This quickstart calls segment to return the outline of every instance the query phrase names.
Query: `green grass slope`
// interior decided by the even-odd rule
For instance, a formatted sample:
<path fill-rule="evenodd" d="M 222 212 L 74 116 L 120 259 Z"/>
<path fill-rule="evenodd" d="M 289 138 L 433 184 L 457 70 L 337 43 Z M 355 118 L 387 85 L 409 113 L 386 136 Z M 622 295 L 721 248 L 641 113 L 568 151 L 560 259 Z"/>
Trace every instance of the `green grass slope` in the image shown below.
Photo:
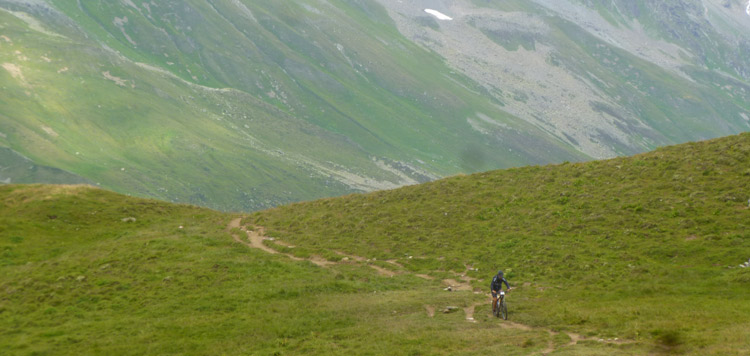
<path fill-rule="evenodd" d="M 38 166 L 25 157 L 8 148 L 0 147 L 0 182 L 7 184 L 13 183 L 20 184 L 25 184 L 34 183 L 42 181 L 52 184 L 91 184 L 91 182 L 83 178 L 57 168 L 44 166 Z"/>
<path fill-rule="evenodd" d="M 290 256 L 270 254 L 234 240 L 244 234 L 228 223 L 242 216 L 188 206 L 134 198 L 84 186 L 0 185 L 0 348 L 8 355 L 123 354 L 291 354 L 350 355 L 487 354 L 624 355 L 663 353 L 741 355 L 750 350 L 746 335 L 750 305 L 746 297 L 750 271 L 736 266 L 750 258 L 748 220 L 750 133 L 717 140 L 665 148 L 645 155 L 591 163 L 513 169 L 458 177 L 401 189 L 291 205 L 242 217 L 244 224 L 265 226 L 267 234 L 285 242 L 265 244 Z M 500 321 L 490 316 L 485 293 L 490 275 L 502 267 L 516 288 L 509 296 L 511 321 Z M 471 288 L 450 292 L 442 289 L 454 279 L 468 280 Z M 309 259 L 313 255 L 326 257 L 331 264 L 321 268 Z M 441 313 L 447 306 L 456 306 L 456 313 Z"/>
<path fill-rule="evenodd" d="M 364 265 L 342 264 L 321 268 L 307 261 L 294 261 L 284 256 L 271 255 L 236 242 L 226 228 L 235 216 L 196 207 L 132 198 L 84 186 L 0 185 L 0 345 L 3 355 L 105 355 L 181 354 L 270 355 L 299 354 L 336 355 L 367 354 L 373 355 L 460 354 L 479 355 L 487 352 L 521 355 L 563 345 L 571 339 L 561 334 L 552 339 L 545 329 L 505 329 L 483 311 L 474 324 L 466 321 L 463 311 L 444 315 L 439 311 L 448 306 L 467 308 L 486 300 L 470 292 L 448 293 L 441 290 L 440 283 L 405 274 L 387 277 Z M 612 347 L 594 344 L 587 349 L 607 352 Z M 431 317 L 425 307 L 437 308 L 437 314 Z M 632 344 L 628 350 L 644 349 Z"/>
<path fill-rule="evenodd" d="M 382 260 L 395 260 L 409 273 L 434 273 L 438 271 L 467 271 L 476 289 L 485 291 L 494 270 L 505 269 L 512 284 L 520 288 L 512 294 L 515 320 L 529 325 L 652 344 L 655 352 L 682 352 L 692 354 L 745 354 L 750 351 L 747 332 L 750 309 L 747 293 L 750 281 L 750 269 L 737 267 L 750 257 L 750 133 L 721 139 L 662 148 L 648 154 L 597 162 L 513 169 L 451 178 L 408 188 L 286 206 L 253 214 L 252 223 L 266 227 L 270 235 L 295 245 L 299 255 L 337 249 Z"/>
<path fill-rule="evenodd" d="M 477 93 L 473 82 L 453 72 L 439 57 L 406 40 L 390 25 L 384 12 L 370 3 L 331 2 L 316 10 L 311 1 L 257 3 L 234 1 L 190 1 L 147 3 L 85 1 L 0 2 L 0 83 L 5 94 L 0 99 L 0 147 L 12 148 L 40 165 L 53 166 L 79 175 L 114 191 L 225 210 L 254 210 L 291 202 L 418 183 L 451 174 L 554 161 L 581 160 L 589 157 L 537 128 L 502 111 L 492 100 Z M 469 124 L 479 111 L 504 128 L 490 138 Z"/>
<path fill-rule="evenodd" d="M 585 2 L 631 35 L 641 33 L 633 21 L 640 20 L 649 34 L 660 38 L 674 31 L 671 42 L 686 49 L 680 70 L 665 70 L 653 58 L 649 60 L 605 40 L 582 21 L 559 16 L 535 2 L 512 0 L 500 2 L 474 1 L 477 13 L 503 11 L 503 17 L 467 17 L 477 35 L 488 38 L 488 46 L 465 51 L 435 42 L 444 52 L 423 44 L 431 37 L 407 38 L 396 24 L 400 18 L 374 0 L 336 1 L 163 0 L 150 2 L 85 0 L 0 0 L 0 148 L 16 151 L 40 167 L 54 167 L 114 191 L 230 211 L 252 211 L 297 201 L 417 184 L 450 175 L 503 168 L 633 154 L 664 145 L 747 131 L 750 90 L 744 72 L 744 35 L 728 36 L 706 21 L 692 22 L 702 7 L 663 6 L 658 1 L 638 1 L 636 8 Z M 452 62 L 450 52 L 477 52 L 508 63 L 526 63 L 537 68 L 487 67 L 505 80 L 487 83 L 469 68 L 484 67 L 482 55 Z M 508 20 L 524 12 L 546 30 L 514 26 Z M 452 33 L 451 26 L 428 17 L 426 31 Z M 707 37 L 687 42 L 679 40 L 705 31 Z M 660 28 L 656 19 L 666 16 L 670 22 Z M 37 181 L 54 182 L 39 174 Z M 638 35 L 628 42 L 641 43 Z"/>

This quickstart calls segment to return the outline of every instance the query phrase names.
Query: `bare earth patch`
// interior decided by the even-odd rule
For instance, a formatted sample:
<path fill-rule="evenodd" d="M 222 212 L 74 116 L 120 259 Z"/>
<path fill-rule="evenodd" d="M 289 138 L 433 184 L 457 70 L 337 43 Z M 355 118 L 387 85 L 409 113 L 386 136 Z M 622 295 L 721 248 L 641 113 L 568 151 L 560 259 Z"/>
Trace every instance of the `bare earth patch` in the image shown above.
<path fill-rule="evenodd" d="M 112 75 L 109 71 L 104 71 L 106 72 L 102 72 L 102 74 L 105 78 L 114 82 L 119 86 L 126 87 L 128 86 L 128 80 L 123 79 Z M 129 87 L 134 88 L 135 84 L 131 82 Z"/>
<path fill-rule="evenodd" d="M 485 304 L 483 303 L 476 303 L 466 308 L 464 308 L 464 309 L 466 317 L 466 320 L 470 322 L 477 322 L 474 318 L 474 314 L 475 310 L 476 307 Z"/>
<path fill-rule="evenodd" d="M 25 79 L 19 66 L 16 65 L 12 63 L 3 63 L 2 66 L 6 71 L 8 71 L 13 78 L 22 82 L 25 83 Z"/>
<path fill-rule="evenodd" d="M 431 318 L 435 316 L 435 307 L 428 305 L 426 305 L 424 306 L 426 310 L 429 317 Z"/>
<path fill-rule="evenodd" d="M 45 126 L 41 126 L 42 130 L 43 130 L 50 136 L 55 138 L 60 136 L 59 135 L 59 134 L 52 129 L 51 127 Z"/>

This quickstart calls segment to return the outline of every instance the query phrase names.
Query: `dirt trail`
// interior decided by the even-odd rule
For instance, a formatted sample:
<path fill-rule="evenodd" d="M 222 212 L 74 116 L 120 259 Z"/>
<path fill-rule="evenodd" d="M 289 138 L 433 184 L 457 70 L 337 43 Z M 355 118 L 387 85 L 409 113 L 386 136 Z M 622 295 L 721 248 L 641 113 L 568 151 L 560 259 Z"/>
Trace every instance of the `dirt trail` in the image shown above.
<path fill-rule="evenodd" d="M 424 306 L 426 310 L 428 315 L 430 318 L 434 317 L 435 313 L 435 307 L 428 305 L 426 305 Z"/>
<path fill-rule="evenodd" d="M 555 351 L 554 341 L 554 337 L 556 333 L 550 330 L 548 330 L 549 336 L 548 344 L 547 348 L 541 351 L 541 355 L 546 355 L 554 351 Z"/>
<path fill-rule="evenodd" d="M 484 304 L 486 303 L 476 303 L 464 309 L 466 317 L 466 320 L 472 322 L 476 323 L 476 321 L 474 318 L 475 307 L 479 306 Z"/>
<path fill-rule="evenodd" d="M 264 236 L 265 230 L 261 227 L 256 227 L 252 230 L 248 230 L 245 226 L 241 225 L 241 218 L 236 218 L 229 223 L 226 229 L 229 233 L 233 229 L 239 229 L 247 234 L 247 240 L 242 239 L 238 234 L 231 234 L 234 240 L 249 247 L 259 249 L 271 254 L 280 254 L 296 261 L 306 260 L 322 267 L 340 264 L 363 264 L 372 268 L 382 275 L 391 277 L 403 272 L 396 272 L 368 263 L 373 261 L 360 256 L 352 255 L 338 251 L 334 253 L 345 257 L 339 262 L 329 261 L 319 256 L 312 256 L 307 259 L 300 258 L 290 254 L 281 253 L 267 246 L 262 242 L 268 238 Z M 566 332 L 564 333 L 570 337 L 571 341 L 564 345 L 554 346 L 554 337 L 561 333 L 549 329 L 533 327 L 509 321 L 503 321 L 498 325 L 502 328 L 527 331 L 542 330 L 549 333 L 548 347 L 541 351 L 541 355 L 547 355 L 562 348 L 574 346 L 579 342 L 592 340 L 604 343 L 615 344 L 626 344 L 636 342 L 631 340 L 621 340 L 617 339 L 609 340 L 585 337 L 579 334 Z M 455 276 L 463 281 L 448 279 L 442 280 L 446 284 L 451 286 L 453 290 L 472 291 L 471 282 L 472 278 L 463 273 Z M 467 321 L 475 323 L 474 315 L 476 307 L 490 302 L 477 302 L 464 309 Z M 436 307 L 429 305 L 424 305 L 429 318 L 434 318 Z M 424 279 L 433 280 L 434 277 L 424 274 L 413 274 Z M 281 241 L 273 240 L 278 246 L 294 247 Z M 404 268 L 394 260 L 384 261 L 398 267 Z"/>
<path fill-rule="evenodd" d="M 241 227 L 241 230 L 245 232 L 247 235 L 252 247 L 257 248 L 269 253 L 277 255 L 278 251 L 266 246 L 263 242 L 265 238 L 263 237 L 264 231 L 262 228 L 255 230 L 248 230 L 244 227 Z M 301 259 L 293 256 L 289 256 L 296 260 L 301 260 Z"/>
<path fill-rule="evenodd" d="M 256 227 L 252 230 L 248 230 L 246 227 L 241 225 L 241 218 L 236 218 L 231 221 L 227 227 L 227 231 L 234 229 L 239 229 L 246 233 L 247 237 L 247 242 L 235 234 L 231 234 L 234 240 L 252 248 L 256 248 L 271 254 L 281 254 L 293 260 L 298 261 L 306 260 L 321 267 L 326 267 L 343 263 L 347 261 L 337 262 L 330 261 L 320 256 L 314 255 L 306 259 L 301 258 L 290 254 L 282 253 L 264 244 L 264 240 L 268 239 L 265 235 L 265 230 L 261 227 Z M 370 264 L 367 264 L 381 275 L 392 277 L 396 275 L 397 273 L 381 267 Z M 352 260 L 359 262 L 370 261 L 362 257 L 349 255 L 339 252 L 335 253 L 345 256 Z M 287 244 L 281 241 L 274 240 L 274 244 L 287 247 L 294 247 L 293 245 Z"/>
<path fill-rule="evenodd" d="M 384 276 L 392 277 L 396 275 L 397 275 L 397 273 L 381 267 L 374 265 L 367 265 L 371 268 L 375 270 L 380 274 Z"/>
<path fill-rule="evenodd" d="M 445 279 L 444 281 L 443 279 L 443 284 L 449 287 L 451 287 L 452 290 L 457 291 L 470 291 L 474 290 L 470 283 L 466 282 L 461 282 L 454 279 Z"/>

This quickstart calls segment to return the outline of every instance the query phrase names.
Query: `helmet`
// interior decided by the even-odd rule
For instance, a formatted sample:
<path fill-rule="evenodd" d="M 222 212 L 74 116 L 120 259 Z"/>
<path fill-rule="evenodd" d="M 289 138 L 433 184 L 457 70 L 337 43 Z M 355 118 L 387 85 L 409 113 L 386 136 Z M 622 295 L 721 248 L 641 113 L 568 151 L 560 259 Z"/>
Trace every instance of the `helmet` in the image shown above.
<path fill-rule="evenodd" d="M 504 275 L 504 274 L 502 270 L 499 270 L 497 274 L 498 276 L 503 277 Z"/>

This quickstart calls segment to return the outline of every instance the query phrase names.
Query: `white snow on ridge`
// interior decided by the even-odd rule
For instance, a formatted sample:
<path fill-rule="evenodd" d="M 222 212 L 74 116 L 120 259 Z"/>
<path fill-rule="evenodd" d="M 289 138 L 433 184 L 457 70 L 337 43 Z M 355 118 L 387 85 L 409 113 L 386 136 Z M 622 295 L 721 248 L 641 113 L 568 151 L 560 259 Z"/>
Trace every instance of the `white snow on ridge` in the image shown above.
<path fill-rule="evenodd" d="M 748 4 L 746 10 L 746 12 L 749 16 L 750 14 L 750 1 L 748 1 Z"/>
<path fill-rule="evenodd" d="M 446 15 L 436 10 L 430 9 L 424 9 L 425 12 L 434 16 L 439 20 L 453 20 L 453 18 Z M 749 4 L 749 8 L 750 9 L 750 5 Z"/>

